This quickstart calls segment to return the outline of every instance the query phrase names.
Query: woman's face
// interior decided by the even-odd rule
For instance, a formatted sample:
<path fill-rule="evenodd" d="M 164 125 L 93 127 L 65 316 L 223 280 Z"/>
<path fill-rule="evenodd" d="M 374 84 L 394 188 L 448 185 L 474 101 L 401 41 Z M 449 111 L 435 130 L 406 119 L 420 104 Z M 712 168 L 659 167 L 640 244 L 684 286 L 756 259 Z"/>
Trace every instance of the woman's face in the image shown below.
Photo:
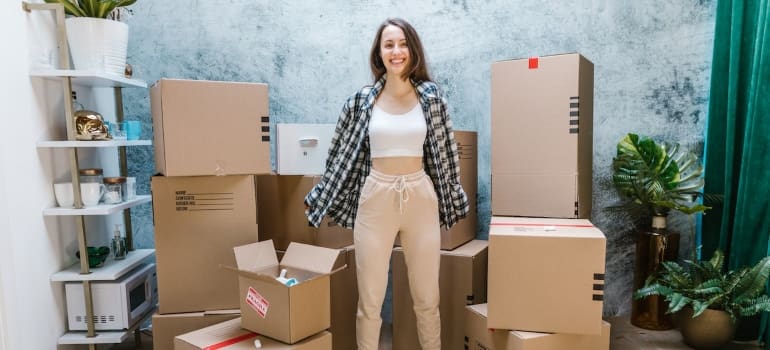
<path fill-rule="evenodd" d="M 380 39 L 380 56 L 388 74 L 400 76 L 408 66 L 410 57 L 408 48 L 406 38 L 402 29 L 393 25 L 388 25 L 383 30 Z"/>

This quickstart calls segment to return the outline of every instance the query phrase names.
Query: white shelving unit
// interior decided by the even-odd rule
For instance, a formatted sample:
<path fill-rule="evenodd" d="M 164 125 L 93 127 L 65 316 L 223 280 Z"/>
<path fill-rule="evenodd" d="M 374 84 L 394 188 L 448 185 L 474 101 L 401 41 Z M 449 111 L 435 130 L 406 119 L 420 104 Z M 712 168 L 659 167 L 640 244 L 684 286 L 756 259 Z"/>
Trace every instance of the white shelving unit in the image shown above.
<path fill-rule="evenodd" d="M 102 267 L 92 268 L 91 273 L 85 274 L 80 274 L 80 264 L 75 264 L 66 269 L 56 273 L 51 276 L 51 282 L 63 282 L 84 281 L 88 280 L 93 281 L 105 281 L 116 280 L 126 273 L 132 270 L 153 256 L 155 251 L 154 249 L 138 249 L 128 253 L 125 259 L 119 260 L 115 260 L 111 258 L 107 259 Z"/>
<path fill-rule="evenodd" d="M 32 78 L 49 79 L 59 81 L 63 95 L 67 140 L 45 140 L 37 143 L 38 149 L 64 149 L 69 157 L 69 168 L 75 201 L 75 208 L 47 208 L 42 211 L 44 216 L 71 216 L 76 220 L 78 248 L 81 258 L 79 263 L 54 274 L 50 278 L 52 282 L 82 282 L 84 299 L 87 331 L 70 331 L 59 338 L 58 344 L 87 344 L 90 350 L 96 350 L 96 344 L 106 344 L 121 343 L 133 332 L 138 340 L 137 327 L 141 324 L 141 320 L 126 330 L 114 331 L 95 331 L 94 314 L 91 285 L 91 281 L 112 281 L 116 280 L 153 256 L 154 249 L 133 249 L 132 240 L 130 208 L 142 204 L 151 202 L 151 196 L 145 195 L 115 205 L 100 205 L 84 208 L 82 203 L 79 182 L 79 148 L 93 148 L 116 147 L 121 176 L 127 176 L 126 146 L 147 146 L 153 144 L 148 140 L 78 141 L 74 118 L 72 86 L 80 86 L 86 88 L 114 88 L 115 122 L 123 122 L 122 88 L 136 88 L 145 89 L 149 86 L 143 81 L 101 71 L 70 70 L 69 52 L 64 21 L 65 16 L 63 4 L 34 3 L 22 1 L 22 9 L 29 12 L 34 10 L 53 11 L 55 19 L 59 61 L 56 65 L 57 69 L 34 70 L 29 73 Z M 107 259 L 103 266 L 91 269 L 88 264 L 87 241 L 85 218 L 96 215 L 108 215 L 122 211 L 129 252 L 124 260 Z M 154 309 L 143 315 L 143 320 L 152 315 Z"/>
<path fill-rule="evenodd" d="M 151 202 L 151 195 L 139 195 L 134 199 L 115 204 L 104 204 L 102 203 L 96 206 L 77 209 L 78 208 L 65 208 L 57 207 L 47 208 L 43 210 L 43 215 L 48 216 L 73 216 L 82 215 L 86 216 L 101 215 L 109 215 L 132 207 L 138 205 Z"/>
<path fill-rule="evenodd" d="M 111 140 L 109 141 L 40 141 L 36 144 L 38 148 L 106 148 L 113 147 L 136 146 L 148 146 L 152 145 L 152 141 L 148 140 Z"/>

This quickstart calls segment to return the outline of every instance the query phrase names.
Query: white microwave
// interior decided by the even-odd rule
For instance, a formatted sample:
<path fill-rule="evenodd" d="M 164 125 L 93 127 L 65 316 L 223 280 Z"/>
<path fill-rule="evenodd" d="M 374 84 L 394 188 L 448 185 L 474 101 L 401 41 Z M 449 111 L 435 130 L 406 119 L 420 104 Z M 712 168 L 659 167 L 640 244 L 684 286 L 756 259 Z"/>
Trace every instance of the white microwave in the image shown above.
<path fill-rule="evenodd" d="M 157 302 L 157 282 L 155 264 L 143 264 L 136 268 L 119 279 L 114 281 L 93 281 L 91 285 L 94 326 L 95 330 L 121 330 L 130 328 L 151 310 Z M 65 283 L 68 320 L 70 330 L 87 330 L 87 321 L 83 283 Z"/>

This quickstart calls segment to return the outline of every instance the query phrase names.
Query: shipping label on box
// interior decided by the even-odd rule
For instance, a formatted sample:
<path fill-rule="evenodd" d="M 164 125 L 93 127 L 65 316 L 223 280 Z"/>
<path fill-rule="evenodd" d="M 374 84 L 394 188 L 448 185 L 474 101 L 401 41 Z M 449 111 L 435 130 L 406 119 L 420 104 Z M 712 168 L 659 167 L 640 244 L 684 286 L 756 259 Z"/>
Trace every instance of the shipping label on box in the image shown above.
<path fill-rule="evenodd" d="M 277 131 L 276 152 L 276 161 L 277 173 L 283 175 L 321 175 L 325 169 L 325 163 L 335 129 L 335 124 L 300 124 L 278 123 L 276 127 Z"/>
<path fill-rule="evenodd" d="M 491 187 L 491 207 L 493 215 L 512 216 L 566 218 L 590 218 L 592 189 L 593 87 L 593 64 L 580 54 L 557 55 L 495 62 L 491 69 L 491 131 L 492 152 L 491 157 L 492 180 Z"/>
<path fill-rule="evenodd" d="M 267 174 L 271 172 L 268 86 L 266 84 L 196 80 L 161 79 L 150 88 L 156 170 L 167 176 L 185 176 Z"/>
<path fill-rule="evenodd" d="M 595 335 L 601 333 L 606 244 L 605 235 L 589 221 L 581 219 L 553 219 L 493 216 L 490 225 L 489 245 L 488 294 L 489 311 L 488 328 L 541 332 L 568 333 Z"/>
<path fill-rule="evenodd" d="M 293 344 L 286 344 L 256 333 L 241 328 L 241 317 L 177 336 L 174 340 L 174 350 L 212 350 L 216 349 L 239 350 L 252 350 L 256 349 L 267 350 L 332 350 L 332 337 L 331 333 L 324 331 L 311 336 L 300 342 Z"/>
<path fill-rule="evenodd" d="M 487 325 L 487 304 L 479 304 L 466 306 L 465 329 L 465 349 L 480 350 L 609 350 L 610 324 L 603 320 L 600 335 L 580 335 L 560 333 L 542 333 L 518 331 L 489 329 Z"/>
<path fill-rule="evenodd" d="M 330 328 L 330 284 L 329 275 L 332 271 L 339 254 L 338 250 L 295 243 L 290 244 L 279 264 L 273 242 L 269 240 L 233 248 L 238 268 L 223 266 L 237 272 L 242 318 L 241 327 L 265 335 L 289 344 L 295 343 L 307 337 Z M 294 279 L 294 283 L 286 283 L 276 280 L 279 276 L 288 279 Z"/>
<path fill-rule="evenodd" d="M 257 197 L 255 177 L 251 175 L 237 175 L 239 176 L 153 177 L 151 182 L 153 202 L 153 217 L 155 224 L 155 241 L 158 281 L 159 310 L 160 314 L 194 312 L 210 310 L 235 309 L 239 308 L 237 282 L 235 275 L 223 273 L 218 266 L 235 264 L 231 247 L 258 242 L 257 211 Z"/>
<path fill-rule="evenodd" d="M 473 240 L 453 250 L 441 252 L 440 274 L 439 278 L 440 294 L 441 336 L 442 350 L 464 350 L 463 331 L 466 304 L 486 302 L 487 274 L 487 241 L 481 240 Z M 417 327 L 413 304 L 408 283 L 407 269 L 402 248 L 394 248 L 392 258 L 393 300 L 393 350 L 408 350 L 420 348 L 417 332 Z"/>

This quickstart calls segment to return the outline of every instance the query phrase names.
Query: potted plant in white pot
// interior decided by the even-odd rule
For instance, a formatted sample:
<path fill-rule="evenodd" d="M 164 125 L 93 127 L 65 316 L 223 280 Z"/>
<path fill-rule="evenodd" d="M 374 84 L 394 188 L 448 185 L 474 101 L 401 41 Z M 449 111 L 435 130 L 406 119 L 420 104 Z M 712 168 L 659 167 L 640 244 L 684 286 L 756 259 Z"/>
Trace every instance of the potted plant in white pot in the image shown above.
<path fill-rule="evenodd" d="M 668 313 L 676 313 L 679 327 L 685 343 L 697 349 L 722 349 L 733 337 L 737 321 L 742 317 L 770 311 L 770 300 L 765 289 L 770 273 L 770 257 L 766 257 L 753 266 L 724 272 L 724 254 L 718 249 L 709 260 L 692 261 L 687 259 L 681 264 L 671 261 L 662 263 L 662 268 L 648 278 L 643 288 L 636 290 L 633 297 L 640 299 L 657 296 L 664 297 L 668 304 Z"/>
<path fill-rule="evenodd" d="M 693 153 L 682 149 L 678 144 L 659 143 L 648 137 L 628 133 L 617 145 L 617 154 L 613 161 L 613 182 L 625 203 L 612 209 L 621 209 L 631 214 L 637 226 L 636 247 L 634 267 L 634 289 L 640 288 L 651 274 L 655 272 L 663 261 L 677 260 L 680 234 L 666 230 L 667 216 L 672 209 L 690 215 L 710 208 L 694 202 L 699 195 L 704 182 L 702 178 L 702 166 Z M 643 300 L 632 300 L 631 324 L 645 329 L 662 330 L 674 328 L 670 315 L 666 314 L 667 306 L 662 298 L 651 297 Z"/>
<path fill-rule="evenodd" d="M 125 73 L 128 41 L 128 25 L 118 20 L 119 10 L 136 2 L 136 0 L 44 0 L 49 3 L 58 3 L 63 5 L 66 13 L 69 17 L 65 21 L 67 38 L 75 69 L 81 70 L 100 71 L 121 75 Z"/>

